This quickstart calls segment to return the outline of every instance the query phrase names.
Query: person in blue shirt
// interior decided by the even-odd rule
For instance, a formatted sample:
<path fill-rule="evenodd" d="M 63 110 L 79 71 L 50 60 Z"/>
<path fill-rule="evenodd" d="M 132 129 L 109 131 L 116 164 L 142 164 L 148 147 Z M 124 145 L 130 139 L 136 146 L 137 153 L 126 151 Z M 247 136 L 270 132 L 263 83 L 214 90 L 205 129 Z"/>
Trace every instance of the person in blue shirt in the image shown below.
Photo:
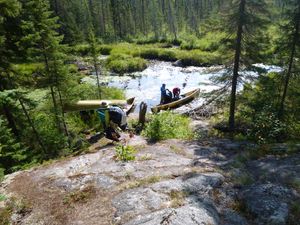
<path fill-rule="evenodd" d="M 160 87 L 161 95 L 161 99 L 160 104 L 165 104 L 171 102 L 172 98 L 172 93 L 167 89 L 166 88 L 166 84 L 162 84 L 161 89 Z"/>

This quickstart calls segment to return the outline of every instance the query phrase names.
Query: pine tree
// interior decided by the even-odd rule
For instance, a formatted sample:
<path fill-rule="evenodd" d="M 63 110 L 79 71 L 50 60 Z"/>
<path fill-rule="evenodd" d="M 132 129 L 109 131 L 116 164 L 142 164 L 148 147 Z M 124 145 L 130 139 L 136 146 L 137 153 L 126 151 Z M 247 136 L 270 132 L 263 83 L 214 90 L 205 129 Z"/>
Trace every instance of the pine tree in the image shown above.
<path fill-rule="evenodd" d="M 282 119 L 284 115 L 285 103 L 288 92 L 288 89 L 290 81 L 294 72 L 293 70 L 295 62 L 295 60 L 299 54 L 300 40 L 300 0 L 291 0 L 287 2 L 288 6 L 289 6 L 285 14 L 287 17 L 288 22 L 282 28 L 283 33 L 282 34 L 282 39 L 280 49 L 284 51 L 283 55 L 286 55 L 288 59 L 287 63 L 288 67 L 285 75 L 284 82 L 283 91 L 280 103 L 279 110 L 279 117 Z"/>
<path fill-rule="evenodd" d="M 235 31 L 236 34 L 234 39 L 235 39 L 233 47 L 234 47 L 234 63 L 232 75 L 231 88 L 230 104 L 229 121 L 229 130 L 233 131 L 235 127 L 235 121 L 236 99 L 236 91 L 238 83 L 240 65 L 241 61 L 247 63 L 250 59 L 246 57 L 247 53 L 246 49 L 249 49 L 247 45 L 250 42 L 258 28 L 263 28 L 264 21 L 261 16 L 266 13 L 266 6 L 264 1 L 247 0 L 237 0 L 239 1 L 234 1 L 230 4 L 231 12 L 227 17 L 228 19 L 227 26 L 229 33 L 233 33 Z"/>
<path fill-rule="evenodd" d="M 63 131 L 67 137 L 69 135 L 65 121 L 65 116 L 63 110 L 63 102 L 61 88 L 64 84 L 65 81 L 66 71 L 63 60 L 65 56 L 62 51 L 63 47 L 61 44 L 63 37 L 58 34 L 57 29 L 60 27 L 57 23 L 57 17 L 53 17 L 51 11 L 49 11 L 49 4 L 47 0 L 36 1 L 28 1 L 24 4 L 23 17 L 23 28 L 25 35 L 23 39 L 23 43 L 27 43 L 27 45 L 32 46 L 27 50 L 32 52 L 35 56 L 39 57 L 43 60 L 45 67 L 45 81 L 50 90 L 55 118 L 56 118 L 57 128 Z"/>
<path fill-rule="evenodd" d="M 8 127 L 4 119 L 0 116 L 0 171 L 2 167 L 4 169 L 4 173 L 10 173 L 16 170 L 17 169 L 21 168 L 22 164 L 26 161 L 27 155 L 27 149 L 22 146 L 14 137 L 13 133 L 11 131 Z"/>
<path fill-rule="evenodd" d="M 93 63 L 96 75 L 98 91 L 98 96 L 100 100 L 101 98 L 101 91 L 100 86 L 99 73 L 98 60 L 96 41 L 94 33 L 92 29 L 91 28 L 89 35 L 90 52 L 93 60 Z"/>
<path fill-rule="evenodd" d="M 21 6 L 18 0 L 4 0 L 0 2 L 0 92 L 6 91 L 8 83 L 7 77 L 11 70 L 11 63 L 13 56 L 13 51 L 11 51 L 12 47 L 10 41 L 11 38 L 7 29 L 5 25 L 10 18 L 14 18 L 19 14 Z M 19 136 L 19 132 L 17 128 L 16 122 L 12 112 L 7 105 L 3 104 L 0 109 L 0 113 L 4 115 L 8 121 L 8 125 L 12 131 L 16 136 Z"/>

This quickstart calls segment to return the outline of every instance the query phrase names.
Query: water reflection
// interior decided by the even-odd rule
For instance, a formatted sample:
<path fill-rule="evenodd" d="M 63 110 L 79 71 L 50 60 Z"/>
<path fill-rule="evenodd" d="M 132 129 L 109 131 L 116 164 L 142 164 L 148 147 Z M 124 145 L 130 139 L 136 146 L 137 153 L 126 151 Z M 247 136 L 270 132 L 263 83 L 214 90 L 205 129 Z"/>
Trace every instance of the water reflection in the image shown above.
<path fill-rule="evenodd" d="M 200 88 L 202 93 L 214 90 L 220 87 L 211 83 L 210 78 L 215 75 L 220 75 L 224 72 L 224 68 L 220 66 L 207 68 L 203 67 L 186 67 L 188 68 L 174 67 L 170 62 L 152 62 L 147 69 L 141 72 L 138 72 L 121 76 L 109 76 L 101 77 L 102 82 L 106 83 L 110 86 L 124 89 L 127 97 L 136 97 L 137 103 L 144 102 L 148 104 L 149 108 L 159 103 L 160 101 L 160 87 L 162 83 L 165 83 L 168 89 L 171 90 L 175 87 L 182 86 L 181 94 L 187 92 L 196 88 Z M 83 82 L 95 83 L 95 78 L 92 76 L 83 78 Z M 274 70 L 279 71 L 278 67 L 262 65 L 262 66 L 270 71 Z M 198 99 L 198 101 L 194 101 L 194 104 L 201 104 L 204 99 Z"/>

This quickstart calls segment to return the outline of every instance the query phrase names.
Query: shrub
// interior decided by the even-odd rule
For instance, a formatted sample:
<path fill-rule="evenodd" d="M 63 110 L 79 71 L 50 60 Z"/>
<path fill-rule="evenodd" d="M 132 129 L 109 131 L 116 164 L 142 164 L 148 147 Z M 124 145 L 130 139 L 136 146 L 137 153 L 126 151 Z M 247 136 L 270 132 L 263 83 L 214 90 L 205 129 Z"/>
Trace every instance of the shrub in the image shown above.
<path fill-rule="evenodd" d="M 156 141 L 170 139 L 174 138 L 181 139 L 188 139 L 192 137 L 192 132 L 189 125 L 190 123 L 190 119 L 181 115 L 175 114 L 171 112 L 167 111 L 162 113 L 153 115 L 150 122 L 147 124 L 145 129 L 142 134 L 149 138 L 152 141 Z"/>
<path fill-rule="evenodd" d="M 42 140 L 46 148 L 46 152 L 42 152 L 40 155 L 41 159 L 46 160 L 59 156 L 61 152 L 61 150 L 67 146 L 67 141 L 65 136 L 57 129 L 57 125 L 55 122 L 55 118 L 53 114 L 48 112 L 37 112 L 34 116 L 34 123 L 36 128 L 38 132 L 42 138 Z"/>
<path fill-rule="evenodd" d="M 116 156 L 117 160 L 126 161 L 128 161 L 135 160 L 135 156 L 136 150 L 135 151 L 134 147 L 127 145 L 119 145 L 115 148 L 116 152 Z"/>
<path fill-rule="evenodd" d="M 286 134 L 287 129 L 286 125 L 277 118 L 276 114 L 271 111 L 270 112 L 270 108 L 266 106 L 261 112 L 257 113 L 257 114 L 252 123 L 252 127 L 250 131 L 250 137 L 254 138 L 259 143 L 261 144 L 276 141 L 282 139 Z"/>

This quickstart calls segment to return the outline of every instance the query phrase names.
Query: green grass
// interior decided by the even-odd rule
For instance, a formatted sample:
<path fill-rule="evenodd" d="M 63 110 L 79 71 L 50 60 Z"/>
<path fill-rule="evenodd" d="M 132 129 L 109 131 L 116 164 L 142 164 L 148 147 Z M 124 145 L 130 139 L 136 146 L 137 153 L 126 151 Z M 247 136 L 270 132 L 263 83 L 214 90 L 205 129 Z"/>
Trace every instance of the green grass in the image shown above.
<path fill-rule="evenodd" d="M 105 66 L 112 71 L 120 74 L 144 70 L 147 65 L 145 59 L 150 60 L 172 61 L 182 60 L 182 66 L 206 66 L 216 64 L 221 64 L 225 61 L 224 55 L 219 52 L 219 42 L 224 38 L 224 34 L 220 34 L 216 35 L 209 33 L 202 39 L 186 39 L 182 44 L 181 48 L 169 48 L 172 47 L 171 43 L 159 43 L 147 42 L 141 45 L 141 44 L 128 43 L 124 42 L 115 44 L 98 45 L 97 50 L 99 54 L 110 55 Z M 86 56 L 88 54 L 88 46 L 84 44 L 72 47 L 74 54 Z M 186 46 L 191 40 L 195 40 L 196 45 Z"/>
<path fill-rule="evenodd" d="M 161 112 L 163 113 L 153 115 L 150 119 L 150 121 L 146 126 L 145 130 L 141 133 L 152 141 L 157 141 L 171 139 L 189 139 L 193 137 L 193 135 L 192 131 L 190 127 L 190 118 L 186 117 L 167 111 L 168 112 Z"/>
<path fill-rule="evenodd" d="M 147 66 L 147 64 L 145 60 L 141 58 L 137 57 L 134 57 L 130 55 L 122 54 L 114 54 L 108 57 L 106 64 L 107 68 L 108 68 L 113 72 L 121 74 L 135 72 L 144 70 Z"/>

